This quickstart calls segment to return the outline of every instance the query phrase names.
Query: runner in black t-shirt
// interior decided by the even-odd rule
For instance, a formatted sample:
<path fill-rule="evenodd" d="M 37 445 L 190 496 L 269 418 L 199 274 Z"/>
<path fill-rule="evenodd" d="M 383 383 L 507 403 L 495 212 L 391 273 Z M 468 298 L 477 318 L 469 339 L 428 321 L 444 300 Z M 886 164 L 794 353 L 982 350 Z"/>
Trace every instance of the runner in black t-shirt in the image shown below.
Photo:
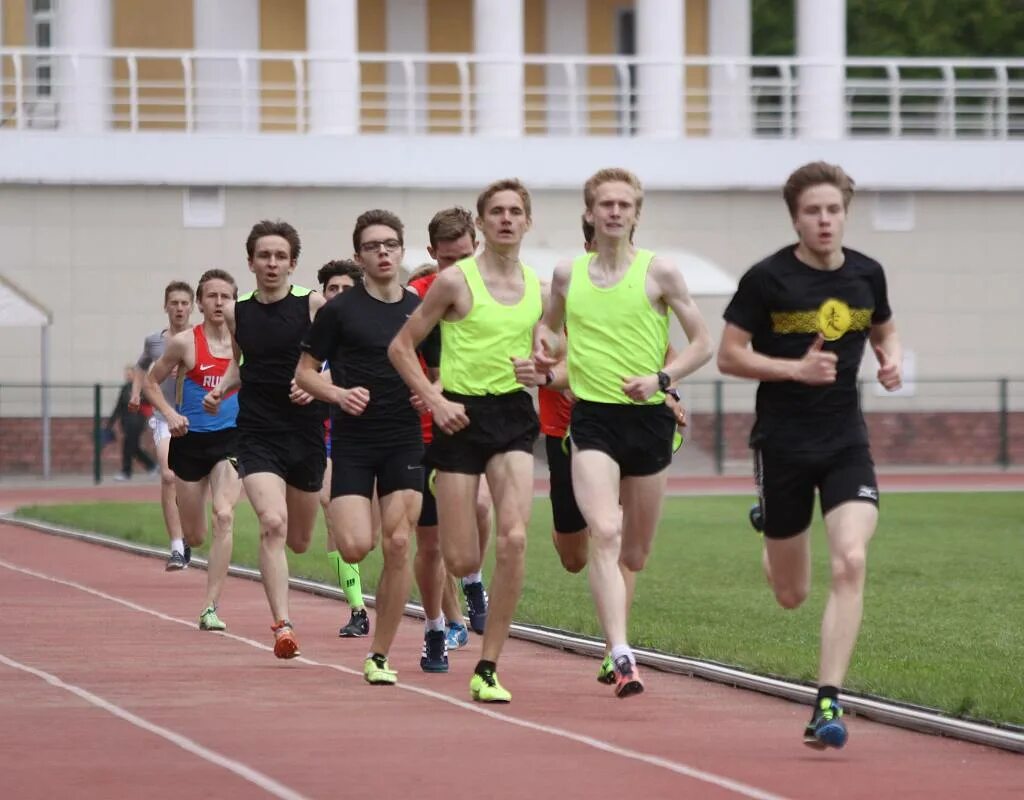
<path fill-rule="evenodd" d="M 408 563 L 409 543 L 420 512 L 423 484 L 423 446 L 418 415 L 410 401 L 411 393 L 388 359 L 388 345 L 421 301 L 401 286 L 399 270 L 404 250 L 402 222 L 391 212 L 376 210 L 363 213 L 357 220 L 353 236 L 356 258 L 364 270 L 363 282 L 328 302 L 318 315 L 302 345 L 303 351 L 295 376 L 298 386 L 315 397 L 341 406 L 332 423 L 332 479 L 329 517 L 345 562 L 358 563 L 373 549 L 375 532 L 371 519 L 371 503 L 375 482 L 380 503 L 384 564 L 377 592 L 377 618 L 370 654 L 364 665 L 364 678 L 371 684 L 395 684 L 398 675 L 388 664 L 388 655 L 409 594 L 411 579 Z M 435 671 L 448 671 L 441 630 Z M 320 366 L 324 360 L 330 361 L 331 381 L 321 374 Z"/>
<path fill-rule="evenodd" d="M 847 736 L 838 699 L 861 623 L 867 546 L 877 526 L 878 490 L 856 383 L 865 344 L 869 339 L 879 360 L 878 381 L 890 392 L 900 387 L 902 350 L 889 306 L 884 272 L 879 262 L 841 246 L 847 214 L 854 183 L 839 166 L 816 161 L 793 172 L 782 191 L 799 240 L 752 267 L 743 277 L 724 315 L 726 321 L 717 362 L 722 373 L 759 380 L 755 423 L 750 437 L 765 537 L 764 565 L 779 604 L 788 609 L 801 605 L 810 587 L 810 525 L 817 488 L 829 542 L 832 583 L 822 625 L 818 696 L 814 713 L 804 732 L 804 743 L 817 748 L 844 746 Z"/>
<path fill-rule="evenodd" d="M 290 284 L 301 246 L 297 231 L 281 220 L 256 223 L 246 241 L 249 267 L 256 277 L 257 290 L 238 299 L 233 308 L 224 312 L 235 343 L 235 360 L 219 385 L 205 396 L 204 405 L 215 411 L 222 397 L 240 384 L 236 456 L 246 493 L 258 517 L 260 530 L 260 565 L 264 586 L 274 621 L 275 655 L 280 658 L 294 658 L 300 651 L 288 614 L 288 567 L 285 544 L 298 554 L 308 549 L 319 506 L 318 496 L 326 460 L 322 429 L 326 408 L 296 387 L 292 380 L 302 341 L 313 318 L 325 301 L 321 294 Z"/>

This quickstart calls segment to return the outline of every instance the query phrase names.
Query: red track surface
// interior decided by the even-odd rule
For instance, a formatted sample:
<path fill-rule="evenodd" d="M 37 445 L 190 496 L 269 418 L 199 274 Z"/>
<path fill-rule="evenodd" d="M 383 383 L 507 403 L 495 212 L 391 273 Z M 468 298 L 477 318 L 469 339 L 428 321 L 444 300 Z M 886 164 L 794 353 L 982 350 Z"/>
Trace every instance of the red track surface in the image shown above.
<path fill-rule="evenodd" d="M 193 627 L 206 576 L 199 570 L 165 574 L 161 562 L 0 524 L 0 601 L 6 616 L 0 631 L 0 754 L 4 797 L 30 798 L 185 797 L 324 797 L 353 796 L 437 798 L 478 794 L 483 798 L 580 797 L 1018 798 L 1024 793 L 1024 761 L 1012 754 L 850 719 L 851 741 L 844 751 L 816 753 L 799 744 L 807 707 L 697 680 L 647 671 L 647 694 L 621 702 L 593 680 L 597 661 L 511 641 L 501 663 L 502 680 L 515 696 L 512 706 L 483 707 L 468 702 L 468 678 L 479 652 L 479 638 L 453 656 L 450 674 L 426 676 L 418 668 L 421 626 L 404 622 L 391 657 L 401 674 L 399 688 L 369 687 L 359 674 L 368 642 L 336 639 L 343 604 L 293 592 L 292 611 L 305 659 L 282 663 L 269 654 L 269 615 L 260 585 L 230 578 L 221 609 L 231 636 L 203 633 Z M 0 506 L 55 499 L 52 490 L 0 494 Z M 102 491 L 102 499 L 153 499 L 154 486 Z M 32 667 L 92 694 L 91 702 L 10 663 Z M 61 501 L 97 499 L 95 491 L 61 492 Z M 129 721 L 95 705 L 102 700 L 136 716 Z M 162 736 L 138 725 L 164 728 Z"/>

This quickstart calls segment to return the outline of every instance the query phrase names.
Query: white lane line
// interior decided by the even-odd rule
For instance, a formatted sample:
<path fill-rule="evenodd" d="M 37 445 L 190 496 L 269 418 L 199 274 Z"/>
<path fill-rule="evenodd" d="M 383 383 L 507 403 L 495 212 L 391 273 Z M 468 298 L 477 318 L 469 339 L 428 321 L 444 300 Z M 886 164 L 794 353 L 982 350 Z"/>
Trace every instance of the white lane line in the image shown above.
<path fill-rule="evenodd" d="M 144 719 L 78 686 L 67 683 L 55 675 L 21 663 L 0 653 L 0 663 L 32 675 L 55 687 L 68 692 L 138 728 L 145 730 L 214 765 L 230 771 L 271 795 L 282 800 L 309 800 L 305 796 L 242 763 L 209 749 L 182 735 Z"/>
<path fill-rule="evenodd" d="M 456 699 L 451 696 L 420 687 L 399 683 L 397 688 L 437 700 L 467 711 L 501 722 L 574 742 L 604 752 L 659 768 L 721 788 L 754 800 L 787 800 L 783 796 L 678 762 L 612 744 L 603 740 L 555 727 L 529 721 L 495 711 L 485 706 Z M 0 560 L 0 566 L 13 571 L 75 589 L 154 617 L 193 629 L 197 626 L 194 621 L 179 619 L 87 586 L 25 568 Z M 298 657 L 294 661 L 316 667 L 331 669 L 345 674 L 362 678 L 362 672 L 339 665 L 319 662 L 305 657 Z M 205 636 L 218 635 L 243 643 L 260 650 L 272 651 L 272 646 L 227 632 L 205 632 Z"/>

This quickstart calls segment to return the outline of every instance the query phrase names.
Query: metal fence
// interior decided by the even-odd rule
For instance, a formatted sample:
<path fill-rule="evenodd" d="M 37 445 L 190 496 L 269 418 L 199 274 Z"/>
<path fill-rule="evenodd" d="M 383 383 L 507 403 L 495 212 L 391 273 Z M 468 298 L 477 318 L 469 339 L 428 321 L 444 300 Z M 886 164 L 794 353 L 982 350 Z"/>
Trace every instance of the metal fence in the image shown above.
<path fill-rule="evenodd" d="M 895 396 L 876 396 L 873 383 L 861 384 L 862 405 L 869 428 L 874 459 L 880 468 L 940 468 L 954 470 L 977 468 L 1006 468 L 1024 466 L 1024 378 L 987 378 L 983 379 L 918 379 L 910 392 Z M 50 412 L 48 440 L 43 433 L 47 422 L 41 416 L 43 387 L 38 384 L 0 384 L 0 481 L 20 477 L 45 477 L 44 465 L 49 464 L 50 475 L 92 475 L 97 483 L 121 471 L 121 434 L 109 442 L 103 431 L 120 389 L 120 384 L 53 384 L 48 387 Z M 754 383 L 719 380 L 683 382 L 683 395 L 689 418 L 685 445 L 677 456 L 673 468 L 682 474 L 703 475 L 748 472 L 750 461 L 747 439 L 753 418 Z M 141 437 L 145 447 L 152 453 L 151 439 L 146 432 Z M 49 442 L 49 459 L 43 452 Z"/>
<path fill-rule="evenodd" d="M 523 130 L 526 135 L 635 136 L 637 110 L 646 100 L 637 72 L 644 66 L 673 71 L 683 90 L 680 135 L 783 138 L 801 137 L 798 109 L 808 98 L 801 79 L 804 71 L 837 65 L 791 58 L 684 57 L 668 62 L 621 56 L 525 55 L 511 63 L 471 54 L 358 53 L 348 60 L 299 52 L 231 52 L 113 49 L 88 54 L 51 48 L 0 48 L 0 128 L 75 130 L 85 117 L 107 129 L 135 132 L 146 130 L 308 133 L 316 104 L 355 109 L 355 130 L 363 133 L 438 134 L 476 134 L 480 107 L 486 98 L 478 80 L 482 69 L 495 66 L 512 68 L 512 82 L 523 86 Z M 840 64 L 845 134 L 851 137 L 1005 139 L 1024 137 L 1024 59 L 930 59 L 846 58 Z M 350 89 L 324 93 L 313 80 L 318 69 L 355 75 Z M 74 97 L 74 112 L 63 108 Z"/>

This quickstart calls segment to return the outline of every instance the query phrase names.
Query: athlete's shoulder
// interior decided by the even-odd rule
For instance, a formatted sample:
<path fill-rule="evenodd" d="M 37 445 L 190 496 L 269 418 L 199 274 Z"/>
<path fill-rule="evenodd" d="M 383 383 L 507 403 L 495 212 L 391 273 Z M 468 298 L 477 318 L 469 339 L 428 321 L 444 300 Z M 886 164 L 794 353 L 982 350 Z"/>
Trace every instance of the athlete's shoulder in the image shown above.
<path fill-rule="evenodd" d="M 290 288 L 289 294 L 296 297 L 306 297 L 313 294 L 313 290 L 293 283 Z"/>
<path fill-rule="evenodd" d="M 255 300 L 255 290 L 251 290 L 239 295 L 235 301 L 236 306 L 241 303 L 254 302 Z"/>
<path fill-rule="evenodd" d="M 441 272 L 433 272 L 410 282 L 407 288 L 422 298 L 437 279 Z"/>
<path fill-rule="evenodd" d="M 846 263 L 868 273 L 874 273 L 884 271 L 880 262 L 869 256 L 859 251 L 849 248 L 844 247 L 843 250 L 846 261 Z"/>

